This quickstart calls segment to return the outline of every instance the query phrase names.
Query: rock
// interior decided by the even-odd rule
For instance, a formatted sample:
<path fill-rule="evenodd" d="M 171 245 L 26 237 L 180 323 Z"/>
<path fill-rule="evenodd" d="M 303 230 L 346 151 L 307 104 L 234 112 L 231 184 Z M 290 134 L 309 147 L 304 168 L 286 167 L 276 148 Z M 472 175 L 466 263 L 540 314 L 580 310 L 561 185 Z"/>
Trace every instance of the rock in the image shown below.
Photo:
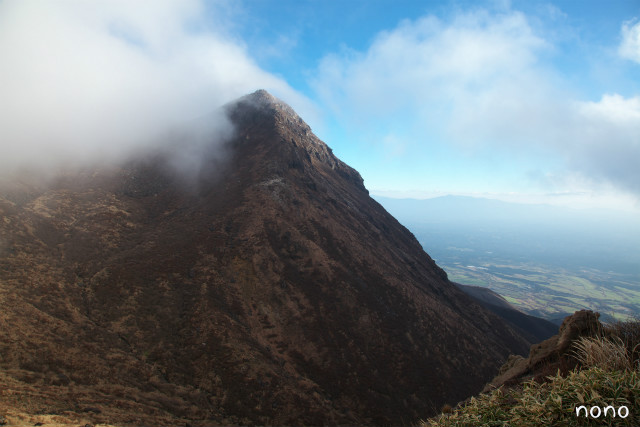
<path fill-rule="evenodd" d="M 560 328 L 557 349 L 559 353 L 564 354 L 571 346 L 572 342 L 581 337 L 591 337 L 596 336 L 602 333 L 603 328 L 599 321 L 599 313 L 588 310 L 582 310 L 577 312 L 573 315 L 565 318 Z"/>
<path fill-rule="evenodd" d="M 482 393 L 486 393 L 503 385 L 509 385 L 521 378 L 529 371 L 528 364 L 529 359 L 526 359 L 520 356 L 511 357 L 511 355 L 508 360 L 501 368 L 498 375 L 488 384 L 483 388 Z"/>
<path fill-rule="evenodd" d="M 582 337 L 595 336 L 602 333 L 603 328 L 599 321 L 599 313 L 588 310 L 580 310 L 569 316 L 563 321 L 558 334 L 540 343 L 531 346 L 529 355 L 526 359 L 519 356 L 511 356 L 500 369 L 498 375 L 488 384 L 484 388 L 482 392 L 488 392 L 503 385 L 507 386 L 519 383 L 544 371 L 556 370 L 562 366 L 575 366 L 577 362 L 570 352 L 573 342 Z"/>
<path fill-rule="evenodd" d="M 572 342 L 583 336 L 595 336 L 602 331 L 602 326 L 599 322 L 599 314 L 589 310 L 580 310 L 569 316 L 563 321 L 558 334 L 539 344 L 532 346 L 530 350 L 528 366 L 529 370 L 533 371 L 541 365 L 547 363 L 556 361 L 570 350 Z"/>
<path fill-rule="evenodd" d="M 501 375 L 512 369 L 514 367 L 521 363 L 524 359 L 525 358 L 519 355 L 510 355 L 508 359 L 505 363 L 500 369 L 498 375 Z"/>

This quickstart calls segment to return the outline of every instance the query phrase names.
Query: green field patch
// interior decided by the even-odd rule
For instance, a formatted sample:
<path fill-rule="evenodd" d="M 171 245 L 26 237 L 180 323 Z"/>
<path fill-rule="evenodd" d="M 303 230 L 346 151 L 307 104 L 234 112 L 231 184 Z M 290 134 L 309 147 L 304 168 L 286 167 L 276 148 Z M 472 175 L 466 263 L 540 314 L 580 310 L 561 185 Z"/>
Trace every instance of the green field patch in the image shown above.
<path fill-rule="evenodd" d="M 507 302 L 511 303 L 512 304 L 516 305 L 520 302 L 518 300 L 512 297 L 508 296 L 503 296 Z"/>
<path fill-rule="evenodd" d="M 469 267 L 459 264 L 452 266 L 444 266 L 452 280 L 466 284 L 487 287 L 498 293 L 522 311 L 541 313 L 543 317 L 551 318 L 560 314 L 586 308 L 596 310 L 618 318 L 627 317 L 629 313 L 640 315 L 640 285 L 634 281 L 626 281 L 623 275 L 613 275 L 592 269 L 580 271 L 579 274 L 562 269 L 528 264 L 519 264 L 509 265 L 505 263 L 485 264 L 481 265 L 487 269 Z"/>
<path fill-rule="evenodd" d="M 626 297 L 636 301 L 640 301 L 640 291 L 636 291 L 625 287 L 617 286 L 612 287 L 622 295 L 625 295 Z"/>

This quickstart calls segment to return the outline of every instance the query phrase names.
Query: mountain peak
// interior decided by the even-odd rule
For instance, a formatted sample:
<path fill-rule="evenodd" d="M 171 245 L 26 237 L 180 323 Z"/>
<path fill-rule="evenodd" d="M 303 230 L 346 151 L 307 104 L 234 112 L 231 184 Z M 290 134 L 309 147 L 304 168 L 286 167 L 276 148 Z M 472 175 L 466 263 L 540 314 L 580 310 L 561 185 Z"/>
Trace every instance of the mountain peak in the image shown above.
<path fill-rule="evenodd" d="M 278 103 L 279 101 L 277 98 L 270 94 L 267 90 L 263 89 L 259 89 L 254 92 L 250 94 L 245 95 L 243 98 L 249 99 L 253 100 L 257 102 L 270 103 Z"/>
<path fill-rule="evenodd" d="M 336 157 L 329 146 L 317 137 L 312 131 L 310 126 L 286 103 L 272 95 L 263 89 L 244 96 L 228 104 L 225 108 L 229 117 L 239 132 L 235 147 L 241 152 L 251 153 L 256 151 L 255 144 L 259 143 L 264 150 L 268 145 L 274 149 L 267 158 L 261 159 L 260 163 L 270 162 L 279 163 L 285 163 L 289 169 L 297 170 L 302 175 L 295 178 L 299 180 L 303 174 L 307 178 L 316 173 L 336 173 L 355 185 L 360 191 L 368 192 L 364 186 L 363 179 L 357 171 L 347 165 Z M 256 138 L 256 132 L 260 134 L 260 138 Z"/>
<path fill-rule="evenodd" d="M 228 104 L 227 109 L 232 111 L 238 109 L 242 110 L 245 112 L 255 113 L 257 110 L 271 114 L 275 114 L 279 113 L 283 115 L 293 117 L 298 121 L 303 122 L 302 120 L 289 105 L 274 96 L 264 89 L 260 89 L 252 93 L 244 96 Z"/>

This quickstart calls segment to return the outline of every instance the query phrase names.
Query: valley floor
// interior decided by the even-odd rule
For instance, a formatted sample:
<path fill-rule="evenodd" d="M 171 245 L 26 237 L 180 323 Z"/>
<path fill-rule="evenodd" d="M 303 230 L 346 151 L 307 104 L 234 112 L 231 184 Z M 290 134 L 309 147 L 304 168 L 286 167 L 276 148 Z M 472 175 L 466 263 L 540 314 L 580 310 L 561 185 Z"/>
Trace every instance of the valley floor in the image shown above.
<path fill-rule="evenodd" d="M 554 321 L 563 319 L 566 315 L 582 309 L 588 309 L 600 312 L 605 320 L 612 319 L 623 320 L 640 315 L 640 283 L 637 277 L 609 272 L 603 272 L 596 269 L 583 269 L 579 271 L 573 271 L 536 264 L 497 262 L 496 264 L 482 263 L 478 265 L 467 265 L 457 262 L 447 263 L 439 260 L 438 262 L 447 272 L 451 280 L 463 284 L 487 287 L 501 295 L 519 309 L 527 313 Z"/>

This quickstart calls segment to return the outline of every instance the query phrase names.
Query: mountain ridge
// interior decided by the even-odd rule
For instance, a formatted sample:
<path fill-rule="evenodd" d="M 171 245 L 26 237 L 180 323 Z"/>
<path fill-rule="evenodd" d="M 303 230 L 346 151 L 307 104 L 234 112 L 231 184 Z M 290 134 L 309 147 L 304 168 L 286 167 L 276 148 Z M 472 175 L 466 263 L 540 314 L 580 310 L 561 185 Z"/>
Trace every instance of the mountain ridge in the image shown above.
<path fill-rule="evenodd" d="M 531 343 L 537 343 L 546 340 L 558 332 L 558 326 L 550 321 L 524 313 L 511 304 L 499 294 L 485 287 L 466 285 L 454 282 L 454 284 L 495 314 L 502 318 Z"/>
<path fill-rule="evenodd" d="M 450 283 L 444 271 L 425 253 L 413 235 L 369 196 L 359 173 L 339 160 L 292 109 L 261 90 L 224 107 L 235 126 L 235 135 L 224 144 L 229 154 L 223 163 L 214 153 L 203 153 L 193 188 L 188 189 L 161 157 L 147 157 L 110 170 L 71 174 L 50 186 L 13 192 L 0 190 L 0 237 L 5 244 L 0 259 L 2 319 L 8 327 L 0 331 L 0 370 L 16 385 L 12 393 L 29 397 L 14 403 L 5 395 L 0 396 L 0 409 L 30 413 L 62 413 L 100 423 L 145 424 L 188 422 L 193 425 L 222 424 L 395 424 L 428 416 L 445 403 L 454 403 L 480 390 L 511 353 L 526 353 L 530 343 Z"/>

